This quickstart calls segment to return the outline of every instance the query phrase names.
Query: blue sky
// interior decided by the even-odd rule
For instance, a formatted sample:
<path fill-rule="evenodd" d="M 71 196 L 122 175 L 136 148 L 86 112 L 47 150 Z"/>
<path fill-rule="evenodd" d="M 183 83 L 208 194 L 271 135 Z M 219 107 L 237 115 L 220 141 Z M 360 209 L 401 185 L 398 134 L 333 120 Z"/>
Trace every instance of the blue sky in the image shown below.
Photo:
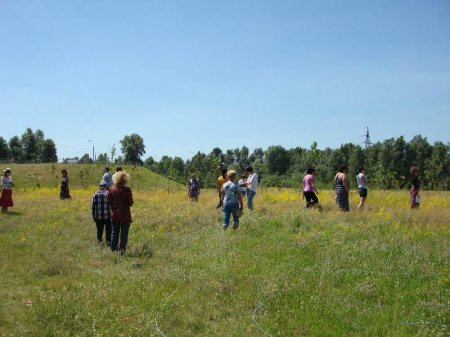
<path fill-rule="evenodd" d="M 56 142 L 59 159 L 92 153 L 92 142 L 97 152 L 108 152 L 113 143 L 120 149 L 120 140 L 126 135 L 137 133 L 143 137 L 147 151 L 144 158 L 151 155 L 158 160 L 164 154 L 188 158 L 198 151 L 209 153 L 215 146 L 224 150 L 244 146 L 266 148 L 270 145 L 309 147 L 316 140 L 320 148 L 337 147 L 346 142 L 362 143 L 366 127 L 370 127 L 372 140 L 378 141 L 403 135 L 408 140 L 419 133 L 431 141 L 449 142 L 450 119 L 450 0 L 349 1 L 323 0 L 270 1 L 158 0 L 125 1 L 105 0 L 0 0 L 0 90 L 1 136 L 6 139 L 22 134 L 27 127 L 41 130 Z"/>

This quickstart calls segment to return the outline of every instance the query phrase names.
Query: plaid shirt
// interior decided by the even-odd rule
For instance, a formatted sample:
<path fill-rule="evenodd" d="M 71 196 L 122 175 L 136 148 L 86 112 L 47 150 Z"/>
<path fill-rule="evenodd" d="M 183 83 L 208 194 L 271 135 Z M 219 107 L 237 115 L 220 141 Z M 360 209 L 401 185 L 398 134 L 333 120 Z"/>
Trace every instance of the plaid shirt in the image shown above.
<path fill-rule="evenodd" d="M 109 205 L 111 209 L 111 219 L 112 223 L 117 224 L 131 224 L 132 222 L 130 208 L 134 203 L 131 190 L 129 187 L 121 185 L 117 186 L 114 186 L 110 189 L 108 199 Z"/>
<path fill-rule="evenodd" d="M 108 203 L 108 191 L 106 190 L 99 190 L 93 195 L 91 207 L 92 213 L 94 220 L 102 220 L 109 219 L 111 218 L 111 214 L 110 209 Z"/>

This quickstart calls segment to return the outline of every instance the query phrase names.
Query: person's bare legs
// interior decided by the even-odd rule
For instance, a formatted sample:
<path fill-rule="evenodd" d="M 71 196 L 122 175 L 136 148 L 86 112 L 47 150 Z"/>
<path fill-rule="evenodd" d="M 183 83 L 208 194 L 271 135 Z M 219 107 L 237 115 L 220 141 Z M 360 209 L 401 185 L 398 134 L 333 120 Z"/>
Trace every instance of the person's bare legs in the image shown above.
<path fill-rule="evenodd" d="M 361 197 L 360 200 L 360 202 L 357 208 L 358 211 L 363 210 L 365 204 L 366 198 L 367 197 Z"/>

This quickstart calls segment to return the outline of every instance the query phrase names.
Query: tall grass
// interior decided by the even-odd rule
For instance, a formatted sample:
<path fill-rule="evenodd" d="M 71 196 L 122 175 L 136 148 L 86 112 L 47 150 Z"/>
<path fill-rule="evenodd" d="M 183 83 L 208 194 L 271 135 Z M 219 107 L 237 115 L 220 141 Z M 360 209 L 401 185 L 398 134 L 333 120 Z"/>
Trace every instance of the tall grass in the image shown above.
<path fill-rule="evenodd" d="M 213 191 L 202 191 L 199 204 L 190 202 L 186 192 L 136 192 L 129 246 L 124 257 L 96 244 L 95 226 L 90 216 L 89 205 L 92 190 L 73 190 L 72 201 L 59 201 L 57 189 L 41 189 L 35 192 L 15 191 L 13 213 L 0 217 L 0 297 L 0 336 L 316 336 L 444 336 L 449 333 L 448 310 L 448 257 L 450 201 L 448 192 L 423 192 L 420 210 L 410 210 L 408 192 L 370 192 L 365 212 L 339 213 L 332 192 L 324 191 L 319 195 L 325 211 L 305 210 L 299 193 L 292 190 L 260 190 L 255 199 L 255 212 L 245 211 L 239 231 L 221 230 L 221 212 L 215 209 L 217 198 Z M 351 203 L 356 209 L 357 193 L 351 195 Z"/>

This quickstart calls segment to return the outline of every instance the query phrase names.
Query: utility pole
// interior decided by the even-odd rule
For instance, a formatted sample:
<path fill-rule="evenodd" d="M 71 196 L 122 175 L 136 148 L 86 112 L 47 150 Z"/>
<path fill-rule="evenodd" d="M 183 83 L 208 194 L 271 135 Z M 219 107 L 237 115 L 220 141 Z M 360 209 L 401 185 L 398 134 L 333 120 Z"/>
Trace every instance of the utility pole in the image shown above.
<path fill-rule="evenodd" d="M 93 140 L 89 140 L 89 142 L 92 142 L 92 159 L 94 163 L 95 161 L 95 153 L 94 144 Z"/>

